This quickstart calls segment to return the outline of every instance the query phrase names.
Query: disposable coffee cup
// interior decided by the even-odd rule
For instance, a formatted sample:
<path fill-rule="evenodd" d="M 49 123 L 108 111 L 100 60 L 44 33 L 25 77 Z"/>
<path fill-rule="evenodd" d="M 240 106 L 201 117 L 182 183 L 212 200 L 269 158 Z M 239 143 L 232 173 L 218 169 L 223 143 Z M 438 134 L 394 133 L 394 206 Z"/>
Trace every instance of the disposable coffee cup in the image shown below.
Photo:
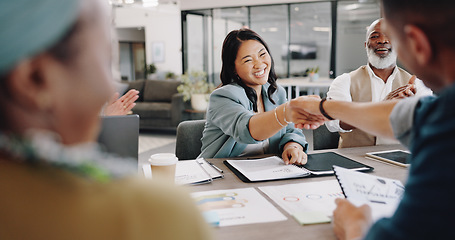
<path fill-rule="evenodd" d="M 161 153 L 157 154 L 153 154 L 149 159 L 151 166 L 152 178 L 154 179 L 158 179 L 163 180 L 169 182 L 174 182 L 175 180 L 175 176 L 176 164 L 178 160 L 178 158 L 174 155 L 176 154 L 168 153 Z"/>

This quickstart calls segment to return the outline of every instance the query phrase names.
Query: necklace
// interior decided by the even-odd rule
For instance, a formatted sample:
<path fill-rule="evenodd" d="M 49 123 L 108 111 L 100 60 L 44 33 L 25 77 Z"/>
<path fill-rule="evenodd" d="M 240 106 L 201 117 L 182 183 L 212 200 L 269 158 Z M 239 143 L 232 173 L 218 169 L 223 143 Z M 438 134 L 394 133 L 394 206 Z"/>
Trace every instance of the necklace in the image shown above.
<path fill-rule="evenodd" d="M 43 163 L 75 173 L 94 180 L 105 182 L 112 178 L 118 178 L 135 172 L 138 168 L 134 166 L 135 159 L 122 158 L 102 151 L 100 147 L 97 143 L 87 143 L 70 146 L 63 145 L 59 140 L 60 138 L 54 133 L 48 131 L 38 130 L 29 130 L 22 136 L 0 133 L 0 151 L 5 153 L 17 161 L 30 164 L 35 163 Z"/>

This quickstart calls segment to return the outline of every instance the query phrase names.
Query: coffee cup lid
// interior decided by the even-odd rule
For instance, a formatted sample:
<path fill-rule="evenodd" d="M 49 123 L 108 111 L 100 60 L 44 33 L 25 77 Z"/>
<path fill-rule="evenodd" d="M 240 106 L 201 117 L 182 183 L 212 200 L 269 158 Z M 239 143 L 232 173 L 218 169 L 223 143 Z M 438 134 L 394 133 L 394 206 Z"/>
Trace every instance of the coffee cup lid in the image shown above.
<path fill-rule="evenodd" d="M 150 156 L 149 161 L 152 165 L 159 166 L 172 165 L 177 163 L 178 159 L 173 153 L 161 153 L 157 154 L 154 154 Z"/>

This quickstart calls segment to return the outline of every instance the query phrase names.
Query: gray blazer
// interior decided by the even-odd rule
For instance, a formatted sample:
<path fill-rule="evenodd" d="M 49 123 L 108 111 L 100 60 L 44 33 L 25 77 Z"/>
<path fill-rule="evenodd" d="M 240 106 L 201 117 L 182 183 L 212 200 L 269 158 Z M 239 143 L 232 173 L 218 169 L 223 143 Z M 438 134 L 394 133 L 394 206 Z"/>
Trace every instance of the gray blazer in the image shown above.
<path fill-rule="evenodd" d="M 248 144 L 254 144 L 262 142 L 254 139 L 250 134 L 248 125 L 250 119 L 254 114 L 252 102 L 247 97 L 243 88 L 237 84 L 230 84 L 217 89 L 211 94 L 207 113 L 207 121 L 203 132 L 201 153 L 199 157 L 210 158 L 218 158 L 235 157 L 241 154 Z M 295 128 L 293 124 L 290 124 L 282 129 L 273 136 L 269 138 L 269 146 L 268 153 L 281 154 L 285 144 L 291 141 L 296 142 L 303 146 L 304 150 L 307 151 L 308 145 L 305 137 L 300 129 Z M 267 96 L 267 90 L 270 84 L 266 83 L 262 88 L 262 95 L 264 103 L 265 111 L 269 111 L 286 102 L 286 92 L 280 85 L 272 97 L 276 104 L 273 104 Z"/>

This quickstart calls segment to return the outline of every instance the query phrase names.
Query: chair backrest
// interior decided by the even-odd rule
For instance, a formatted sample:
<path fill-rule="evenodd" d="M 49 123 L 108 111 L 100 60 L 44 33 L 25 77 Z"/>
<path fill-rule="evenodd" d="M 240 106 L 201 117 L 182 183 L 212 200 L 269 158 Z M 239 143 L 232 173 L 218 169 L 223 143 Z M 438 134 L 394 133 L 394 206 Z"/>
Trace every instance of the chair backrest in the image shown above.
<path fill-rule="evenodd" d="M 176 145 L 175 154 L 179 160 L 186 160 L 193 159 L 197 158 L 201 151 L 202 144 L 201 140 L 206 120 L 198 120 L 184 121 L 179 124 L 177 128 L 176 137 Z"/>
<path fill-rule="evenodd" d="M 318 128 L 314 130 L 313 131 L 313 150 L 329 149 L 338 148 L 338 145 L 340 136 L 338 132 L 330 132 L 324 124 Z"/>
<path fill-rule="evenodd" d="M 100 132 L 98 138 L 98 142 L 107 152 L 113 153 L 122 157 L 129 157 L 138 160 L 138 150 L 139 128 L 139 116 L 134 114 L 130 115 L 118 116 L 105 116 L 101 117 L 102 123 Z"/>

